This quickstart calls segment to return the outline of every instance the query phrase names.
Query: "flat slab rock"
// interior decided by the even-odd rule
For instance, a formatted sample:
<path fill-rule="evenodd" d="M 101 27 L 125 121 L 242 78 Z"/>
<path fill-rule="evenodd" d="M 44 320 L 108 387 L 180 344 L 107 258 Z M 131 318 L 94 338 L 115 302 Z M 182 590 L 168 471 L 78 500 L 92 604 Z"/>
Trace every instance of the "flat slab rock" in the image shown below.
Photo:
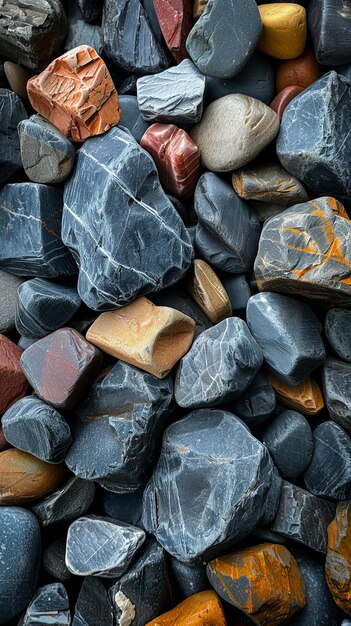
<path fill-rule="evenodd" d="M 1 146 L 0 163 L 0 184 L 4 183 L 8 178 L 22 167 L 22 162 L 20 150 L 20 143 L 17 129 L 17 125 L 23 120 L 27 120 L 27 113 L 21 100 L 14 92 L 4 88 L 0 88 L 0 136 Z"/>

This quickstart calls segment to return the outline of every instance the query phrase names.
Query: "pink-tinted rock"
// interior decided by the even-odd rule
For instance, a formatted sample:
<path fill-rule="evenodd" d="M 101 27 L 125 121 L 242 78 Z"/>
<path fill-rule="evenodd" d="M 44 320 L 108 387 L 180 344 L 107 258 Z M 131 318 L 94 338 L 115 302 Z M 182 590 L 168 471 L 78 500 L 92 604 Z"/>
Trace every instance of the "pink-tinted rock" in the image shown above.
<path fill-rule="evenodd" d="M 192 27 L 193 23 L 192 13 L 193 9 L 193 4 L 192 0 L 154 0 L 153 4 L 158 18 L 159 24 L 167 46 L 178 63 L 189 57 L 185 45 L 187 37 Z"/>
<path fill-rule="evenodd" d="M 183 130 L 172 124 L 165 124 L 155 123 L 150 126 L 144 134 L 141 140 L 140 144 L 153 158 L 156 164 L 162 184 L 176 196 L 184 198 L 190 197 L 193 193 L 199 176 L 200 162 L 200 151 L 188 134 Z"/>
<path fill-rule="evenodd" d="M 271 103 L 270 106 L 278 115 L 280 120 L 282 118 L 283 112 L 291 100 L 300 94 L 304 89 L 304 88 L 296 85 L 292 85 L 285 88 L 277 95 Z"/>
<path fill-rule="evenodd" d="M 21 368 L 20 361 L 22 350 L 4 335 L 0 335 L 0 414 L 4 413 L 11 405 L 24 396 L 28 388 L 28 384 Z"/>

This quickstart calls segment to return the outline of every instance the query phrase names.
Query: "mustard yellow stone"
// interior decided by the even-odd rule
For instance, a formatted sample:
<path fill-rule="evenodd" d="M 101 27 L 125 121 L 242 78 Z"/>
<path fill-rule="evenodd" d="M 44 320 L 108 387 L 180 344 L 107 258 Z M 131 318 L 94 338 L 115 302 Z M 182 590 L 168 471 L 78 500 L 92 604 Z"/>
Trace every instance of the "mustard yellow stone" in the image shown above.
<path fill-rule="evenodd" d="M 187 598 L 173 609 L 149 622 L 146 626 L 226 626 L 227 623 L 219 597 L 215 592 L 211 590 L 197 593 Z"/>
<path fill-rule="evenodd" d="M 305 47 L 307 32 L 307 28 L 306 11 L 304 7 L 298 4 L 290 3 L 272 3 L 258 6 L 263 24 L 262 33 L 258 45 L 258 49 L 271 56 L 278 59 L 292 59 L 298 57 L 303 51 Z"/>
<path fill-rule="evenodd" d="M 209 319 L 215 324 L 232 315 L 232 306 L 228 295 L 223 285 L 214 271 L 209 264 L 204 261 L 199 259 L 195 259 L 193 267 L 193 275 L 190 281 L 189 290 L 191 296 Z"/>

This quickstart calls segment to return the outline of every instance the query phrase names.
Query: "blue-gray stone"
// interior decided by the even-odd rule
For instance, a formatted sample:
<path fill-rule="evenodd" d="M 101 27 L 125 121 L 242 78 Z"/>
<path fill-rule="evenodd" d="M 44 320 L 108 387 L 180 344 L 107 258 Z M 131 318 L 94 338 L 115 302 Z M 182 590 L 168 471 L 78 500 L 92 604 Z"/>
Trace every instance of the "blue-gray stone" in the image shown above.
<path fill-rule="evenodd" d="M 351 34 L 350 30 L 351 8 L 348 0 L 310 0 L 308 7 L 308 27 L 313 41 L 316 59 L 320 63 L 326 65 L 338 65 L 351 62 Z"/>
<path fill-rule="evenodd" d="M 339 358 L 347 362 L 351 362 L 351 310 L 331 308 L 327 312 L 325 320 L 325 335 L 332 349 Z"/>
<path fill-rule="evenodd" d="M 55 523 L 73 520 L 87 512 L 92 504 L 95 496 L 95 484 L 91 481 L 87 481 L 76 477 L 72 477 L 67 481 L 56 491 L 52 493 L 32 507 L 32 511 L 36 516 L 42 526 L 45 527 Z"/>
<path fill-rule="evenodd" d="M 338 66 L 336 69 L 337 73 L 342 75 L 350 81 L 351 79 L 351 63 L 347 63 L 349 64 Z"/>
<path fill-rule="evenodd" d="M 262 21 L 255 0 L 209 0 L 204 11 L 191 30 L 187 38 L 186 47 L 190 56 L 201 72 L 206 75 L 222 78 L 229 78 L 235 76 L 243 69 L 256 47 L 262 30 Z"/>
<path fill-rule="evenodd" d="M 274 467 L 267 449 L 250 432 L 246 425 L 238 418 L 227 411 L 203 409 L 192 412 L 185 418 L 172 424 L 165 432 L 159 461 L 144 493 L 143 506 L 143 525 L 169 553 L 184 562 L 192 562 L 199 557 L 212 558 L 242 539 L 256 527 L 265 511 L 267 497 L 272 484 Z"/>
<path fill-rule="evenodd" d="M 139 550 L 145 539 L 145 532 L 141 529 L 107 517 L 91 515 L 79 518 L 71 524 L 68 530 L 66 550 L 66 564 L 71 573 L 80 576 L 96 576 L 104 578 L 111 578 L 120 577 L 128 568 L 131 562 Z"/>
<path fill-rule="evenodd" d="M 129 569 L 109 590 L 110 596 L 112 600 L 116 626 L 123 626 L 127 623 L 131 626 L 143 626 L 171 608 L 172 596 L 165 551 L 153 538 L 148 536 L 136 560 Z"/>
<path fill-rule="evenodd" d="M 210 586 L 206 574 L 206 566 L 202 563 L 185 563 L 171 556 L 170 561 L 170 566 L 172 574 L 183 596 L 188 597 L 196 593 L 209 589 Z"/>
<path fill-rule="evenodd" d="M 23 120 L 27 119 L 27 114 L 21 99 L 13 91 L 4 88 L 0 88 L 0 142 L 1 146 L 0 157 L 0 184 L 4 183 L 9 177 L 22 167 L 22 162 L 20 148 L 20 142 L 17 130 L 18 124 Z"/>
<path fill-rule="evenodd" d="M 39 339 L 38 337 L 26 336 L 22 336 L 19 338 L 18 345 L 22 350 L 25 350 L 32 345 Z"/>
<path fill-rule="evenodd" d="M 170 68 L 159 74 L 139 78 L 137 82 L 137 96 L 139 109 L 144 120 L 151 122 L 173 123 L 177 125 L 198 123 L 202 117 L 206 78 L 197 69 L 190 60 L 186 59 L 178 65 Z"/>
<path fill-rule="evenodd" d="M 351 432 L 351 364 L 334 358 L 328 357 L 324 365 L 322 373 L 323 387 L 323 392 L 325 403 L 331 419 L 339 424 L 348 431 Z"/>
<path fill-rule="evenodd" d="M 193 256 L 193 249 L 190 238 L 182 221 L 161 187 L 154 162 L 149 154 L 141 148 L 132 136 L 116 127 L 104 135 L 86 140 L 77 154 L 77 162 L 73 174 L 65 186 L 62 231 L 63 240 L 71 249 L 79 267 L 78 291 L 83 301 L 91 308 L 97 310 L 115 309 L 128 303 L 138 296 L 160 290 L 178 281 L 189 267 Z"/>
<path fill-rule="evenodd" d="M 207 172 L 200 177 L 195 190 L 194 206 L 198 219 L 195 241 L 196 246 L 206 260 L 212 265 L 230 273 L 244 273 L 252 268 L 257 250 L 260 232 L 259 222 L 254 210 L 237 195 L 230 184 L 217 175 L 211 172 Z"/>
<path fill-rule="evenodd" d="M 78 310 L 81 304 L 81 300 L 75 287 L 50 281 L 45 279 L 36 278 L 23 283 L 18 289 L 18 297 L 15 322 L 17 331 L 22 335 L 34 337 L 43 337 L 65 325 Z"/>
<path fill-rule="evenodd" d="M 1 553 L 0 561 L 2 574 L 0 581 L 0 624 L 5 624 L 20 613 L 27 605 L 36 587 L 39 573 L 41 544 L 40 527 L 35 517 L 30 511 L 17 507 L 0 507 L 0 519 Z"/>
<path fill-rule="evenodd" d="M 88 576 L 84 578 L 75 607 L 74 616 L 72 622 L 72 626 L 113 626 L 113 610 L 106 590 L 102 581 L 94 577 Z"/>
<path fill-rule="evenodd" d="M 260 370 L 245 392 L 233 403 L 232 408 L 235 414 L 239 417 L 251 428 L 259 425 L 266 421 L 269 416 L 274 412 L 276 405 L 276 398 L 274 390 L 264 373 Z"/>
<path fill-rule="evenodd" d="M 77 409 L 78 420 L 73 432 L 73 443 L 66 457 L 66 463 L 71 471 L 76 475 L 89 480 L 95 480 L 105 488 L 116 493 L 124 493 L 136 490 L 148 479 L 157 450 L 158 441 L 166 425 L 173 396 L 173 385 L 170 375 L 161 380 L 150 374 L 134 367 L 122 361 L 118 361 L 106 375 L 98 378 L 91 388 L 87 398 Z"/>
<path fill-rule="evenodd" d="M 119 122 L 120 125 L 128 129 L 136 140 L 139 143 L 143 135 L 146 131 L 149 125 L 142 117 L 139 110 L 137 97 L 132 95 L 119 95 L 119 100 L 122 111 L 122 115 Z"/>
<path fill-rule="evenodd" d="M 217 99 L 233 93 L 243 94 L 257 99 L 267 104 L 273 100 L 274 94 L 275 76 L 274 67 L 272 61 L 269 57 L 258 52 L 255 52 L 248 61 L 242 71 L 233 78 L 217 78 L 208 76 L 206 82 L 206 100 L 207 104 Z"/>
<path fill-rule="evenodd" d="M 219 272 L 219 277 L 229 297 L 233 310 L 236 311 L 246 309 L 248 301 L 252 294 L 251 288 L 245 274 L 232 274 Z"/>
<path fill-rule="evenodd" d="M 314 446 L 312 460 L 304 475 L 304 481 L 306 486 L 309 491 L 318 496 L 338 500 L 346 500 L 351 499 L 351 440 L 342 427 L 331 421 L 326 421 L 321 424 L 314 430 L 313 434 Z"/>
<path fill-rule="evenodd" d="M 144 489 L 144 485 L 142 487 L 132 492 L 125 494 L 113 494 L 105 491 L 102 500 L 102 509 L 104 514 L 134 526 L 141 527 L 142 507 L 142 502 Z"/>
<path fill-rule="evenodd" d="M 159 40 L 152 27 L 152 22 L 147 10 L 150 6 L 141 0 L 105 0 L 103 10 L 102 26 L 103 32 L 104 50 L 108 57 L 120 67 L 130 72 L 136 72 L 140 74 L 151 74 L 160 72 L 171 64 L 170 56 L 165 46 Z"/>
<path fill-rule="evenodd" d="M 349 131 L 349 113 L 351 106 L 351 83 L 344 77 L 333 71 L 323 76 L 290 102 L 284 112 L 276 145 L 278 157 L 285 169 L 296 177 L 316 194 L 322 196 L 331 196 L 346 202 L 351 200 L 351 161 L 349 157 L 351 150 L 351 135 Z"/>
<path fill-rule="evenodd" d="M 308 304 L 284 295 L 268 292 L 262 292 L 250 297 L 247 308 L 247 323 L 252 334 L 262 349 L 264 358 L 270 370 L 281 380 L 288 385 L 297 386 L 303 382 L 313 370 L 322 365 L 326 357 L 325 349 L 320 335 L 321 325 L 318 319 Z"/>
<path fill-rule="evenodd" d="M 287 479 L 294 480 L 307 469 L 312 457 L 313 449 L 313 440 L 311 428 L 307 420 L 302 414 L 292 410 L 286 410 L 278 415 L 265 431 L 262 438 L 262 442 L 266 445 L 279 472 L 282 477 Z"/>
<path fill-rule="evenodd" d="M 0 252 L 0 267 L 5 270 L 16 275 L 25 276 L 54 277 L 77 273 L 77 268 L 70 252 L 63 244 L 61 238 L 62 190 L 50 186 L 33 183 L 6 184 L 0 192 L 0 231 L 7 234 L 2 240 Z"/>
<path fill-rule="evenodd" d="M 69 580 L 72 576 L 65 564 L 66 536 L 61 536 L 48 544 L 43 553 L 42 564 L 44 571 L 52 577 L 62 582 Z"/>
<path fill-rule="evenodd" d="M 22 279 L 0 269 L 0 299 L 1 303 L 0 312 L 0 333 L 5 334 L 13 329 L 15 325 L 15 319 L 17 300 L 17 294 L 19 286 L 23 283 Z"/>
<path fill-rule="evenodd" d="M 264 511 L 260 521 L 260 526 L 263 528 L 270 524 L 276 516 L 278 509 L 280 500 L 283 481 L 278 472 L 275 466 L 273 466 L 273 474 L 272 478 L 271 487 L 267 495 L 265 505 Z"/>
<path fill-rule="evenodd" d="M 263 363 L 263 358 L 261 349 L 250 333 L 245 322 L 238 317 L 229 317 L 211 328 L 205 331 L 195 340 L 187 354 L 181 359 L 177 371 L 175 385 L 175 398 L 179 406 L 186 408 L 213 406 L 219 404 L 228 404 L 243 393 L 252 382 Z"/>
<path fill-rule="evenodd" d="M 177 285 L 151 295 L 151 299 L 153 303 L 159 306 L 167 306 L 175 309 L 190 317 L 194 320 L 196 325 L 195 330 L 195 339 L 203 332 L 213 326 L 209 319 L 202 311 L 195 302 L 180 285 Z"/>
<path fill-rule="evenodd" d="M 69 425 L 57 410 L 33 395 L 20 399 L 7 410 L 2 418 L 2 425 L 5 437 L 13 446 L 49 463 L 61 463 L 64 459 L 67 451 L 72 441 Z"/>
<path fill-rule="evenodd" d="M 101 16 L 103 5 L 103 0 L 77 0 L 80 10 L 84 18 L 88 22 L 93 22 L 99 19 Z"/>
<path fill-rule="evenodd" d="M 81 45 L 88 45 L 94 48 L 99 55 L 103 56 L 104 52 L 103 43 L 102 30 L 100 24 L 89 24 L 83 19 L 74 19 L 69 18 L 68 23 L 68 32 L 64 48 L 66 52 L 72 49 Z"/>
<path fill-rule="evenodd" d="M 71 626 L 71 616 L 69 604 L 69 599 L 65 588 L 62 583 L 50 583 L 38 589 L 31 601 L 21 622 L 21 626 Z"/>

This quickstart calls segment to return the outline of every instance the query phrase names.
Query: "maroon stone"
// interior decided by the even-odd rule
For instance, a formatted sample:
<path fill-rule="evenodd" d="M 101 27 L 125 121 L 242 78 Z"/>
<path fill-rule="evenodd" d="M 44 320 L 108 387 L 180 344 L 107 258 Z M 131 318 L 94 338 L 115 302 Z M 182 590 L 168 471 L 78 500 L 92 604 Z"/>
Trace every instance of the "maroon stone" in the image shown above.
<path fill-rule="evenodd" d="M 0 414 L 3 414 L 13 404 L 25 395 L 28 387 L 27 381 L 22 371 L 20 362 L 22 351 L 20 348 L 5 336 L 0 334 Z"/>
<path fill-rule="evenodd" d="M 295 85 L 289 86 L 283 89 L 274 99 L 269 106 L 278 114 L 280 121 L 282 118 L 283 112 L 291 100 L 301 93 L 305 88 Z"/>
<path fill-rule="evenodd" d="M 165 124 L 155 123 L 150 126 L 144 134 L 141 140 L 140 145 L 151 154 L 156 164 L 161 182 L 166 188 L 176 196 L 183 198 L 188 198 L 193 194 L 199 176 L 200 164 L 200 151 L 189 135 L 183 130 L 171 124 Z"/>
<path fill-rule="evenodd" d="M 4 436 L 2 427 L 0 424 L 0 452 L 1 452 L 11 447 L 11 446 L 7 441 Z"/>
<path fill-rule="evenodd" d="M 56 408 L 65 410 L 73 408 L 83 397 L 98 374 L 102 365 L 102 353 L 85 339 L 79 332 L 70 328 L 62 328 L 39 340 L 33 344 L 22 353 L 21 363 L 24 373 L 38 396 Z"/>
<path fill-rule="evenodd" d="M 159 24 L 167 46 L 178 63 L 189 56 L 186 50 L 185 43 L 193 24 L 193 4 L 192 0 L 154 0 L 154 7 L 158 18 Z"/>

